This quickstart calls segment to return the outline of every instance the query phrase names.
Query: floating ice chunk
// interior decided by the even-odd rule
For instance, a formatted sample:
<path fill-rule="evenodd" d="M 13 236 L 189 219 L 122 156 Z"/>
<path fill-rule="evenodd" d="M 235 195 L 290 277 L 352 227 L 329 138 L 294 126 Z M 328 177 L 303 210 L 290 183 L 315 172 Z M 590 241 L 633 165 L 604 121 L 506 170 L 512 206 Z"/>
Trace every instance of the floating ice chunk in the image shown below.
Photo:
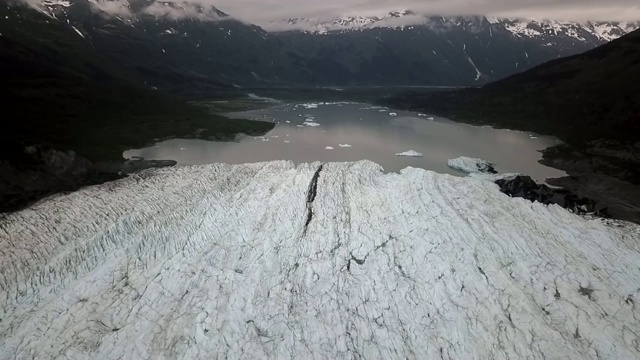
<path fill-rule="evenodd" d="M 292 121 L 286 120 L 285 123 L 290 124 L 291 122 Z"/>
<path fill-rule="evenodd" d="M 462 171 L 468 173 L 476 173 L 495 174 L 497 173 L 494 168 L 494 164 L 488 161 L 476 158 L 464 157 L 458 157 L 460 158 L 452 159 L 448 160 L 448 166 L 454 169 Z"/>
<path fill-rule="evenodd" d="M 312 121 L 306 121 L 301 125 L 308 127 L 316 127 L 320 126 L 320 124 Z"/>
<path fill-rule="evenodd" d="M 395 154 L 396 156 L 413 157 L 423 157 L 423 154 L 415 151 L 414 150 L 410 150 L 401 153 L 397 153 Z"/>
<path fill-rule="evenodd" d="M 272 135 L 271 138 L 279 138 L 279 136 L 277 135 Z"/>
<path fill-rule="evenodd" d="M 262 138 L 262 141 L 265 142 L 269 141 L 271 139 L 266 138 Z"/>
<path fill-rule="evenodd" d="M 301 104 L 299 105 L 307 109 L 316 109 L 321 104 L 317 103 L 309 103 L 305 104 Z"/>
<path fill-rule="evenodd" d="M 416 114 L 420 117 L 425 117 L 428 115 L 423 113 L 421 113 Z"/>
<path fill-rule="evenodd" d="M 349 144 L 348 144 L 340 144 L 338 145 L 342 148 L 349 148 L 353 146 Z"/>
<path fill-rule="evenodd" d="M 394 117 L 398 115 L 398 114 L 394 112 L 390 112 L 389 115 L 390 116 Z"/>
<path fill-rule="evenodd" d="M 436 119 L 433 117 L 428 117 L 427 120 L 428 120 L 432 121 Z"/>
<path fill-rule="evenodd" d="M 389 110 L 385 109 L 380 109 L 377 111 L 382 112 L 386 112 Z"/>
<path fill-rule="evenodd" d="M 334 148 L 330 146 L 326 146 L 328 147 L 325 147 L 325 149 L 329 150 L 333 150 Z"/>

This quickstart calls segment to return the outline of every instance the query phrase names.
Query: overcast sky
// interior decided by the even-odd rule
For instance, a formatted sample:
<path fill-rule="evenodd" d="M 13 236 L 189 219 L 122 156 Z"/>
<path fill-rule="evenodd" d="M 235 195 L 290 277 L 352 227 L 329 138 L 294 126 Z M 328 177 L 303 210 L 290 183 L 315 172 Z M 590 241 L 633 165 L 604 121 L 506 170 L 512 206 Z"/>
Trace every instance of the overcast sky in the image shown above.
<path fill-rule="evenodd" d="M 479 14 L 497 16 L 514 16 L 532 18 L 544 18 L 562 20 L 640 20 L 640 0 L 203 0 L 238 18 L 261 25 L 274 21 L 296 17 L 317 17 L 328 18 L 343 15 L 382 15 L 393 10 L 410 9 L 421 13 L 449 15 L 462 15 Z"/>

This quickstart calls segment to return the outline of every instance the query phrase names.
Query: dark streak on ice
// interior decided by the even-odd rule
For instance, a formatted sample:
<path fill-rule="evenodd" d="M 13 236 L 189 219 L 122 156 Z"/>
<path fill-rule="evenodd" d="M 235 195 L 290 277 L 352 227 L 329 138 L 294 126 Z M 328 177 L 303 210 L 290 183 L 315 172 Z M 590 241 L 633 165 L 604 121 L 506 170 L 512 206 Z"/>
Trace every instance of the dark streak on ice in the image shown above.
<path fill-rule="evenodd" d="M 313 217 L 313 203 L 316 197 L 317 193 L 317 185 L 320 174 L 323 168 L 324 164 L 321 164 L 318 168 L 314 174 L 310 183 L 307 195 L 307 219 L 305 224 L 304 233 L 306 233 L 308 225 L 309 225 Z"/>

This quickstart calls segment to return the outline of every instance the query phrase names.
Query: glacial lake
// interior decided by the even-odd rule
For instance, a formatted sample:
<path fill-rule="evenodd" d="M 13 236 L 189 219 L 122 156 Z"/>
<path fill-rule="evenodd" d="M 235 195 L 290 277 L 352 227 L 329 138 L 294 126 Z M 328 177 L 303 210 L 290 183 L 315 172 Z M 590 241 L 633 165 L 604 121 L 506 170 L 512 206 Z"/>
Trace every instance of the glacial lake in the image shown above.
<path fill-rule="evenodd" d="M 447 160 L 461 156 L 481 158 L 496 163 L 496 171 L 523 173 L 541 182 L 548 178 L 565 176 L 565 172 L 537 163 L 541 158 L 540 150 L 560 143 L 556 138 L 524 132 L 458 123 L 441 117 L 356 103 L 307 103 L 303 104 L 280 104 L 270 108 L 230 114 L 229 117 L 274 122 L 277 126 L 263 137 L 241 137 L 235 142 L 217 142 L 198 140 L 175 139 L 161 142 L 147 148 L 129 150 L 123 153 L 124 158 L 140 157 L 150 160 L 170 159 L 177 161 L 178 165 L 193 165 L 220 162 L 232 164 L 278 160 L 291 160 L 297 163 L 318 161 L 327 162 L 341 162 L 368 159 L 380 164 L 387 172 L 396 172 L 406 167 L 416 167 L 461 176 L 466 174 L 447 167 Z M 395 155 L 412 150 L 424 155 L 421 157 L 404 157 Z"/>

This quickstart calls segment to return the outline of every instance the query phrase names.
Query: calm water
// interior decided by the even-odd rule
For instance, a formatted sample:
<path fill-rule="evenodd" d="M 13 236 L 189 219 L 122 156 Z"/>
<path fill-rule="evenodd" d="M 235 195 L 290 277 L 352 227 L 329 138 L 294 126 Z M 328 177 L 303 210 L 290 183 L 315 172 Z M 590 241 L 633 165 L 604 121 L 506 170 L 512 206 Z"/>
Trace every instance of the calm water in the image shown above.
<path fill-rule="evenodd" d="M 494 162 L 499 172 L 518 172 L 529 175 L 539 181 L 552 177 L 564 176 L 564 172 L 538 164 L 540 150 L 558 143 L 557 139 L 518 131 L 502 130 L 457 123 L 430 115 L 411 112 L 391 110 L 363 104 L 345 103 L 309 104 L 284 104 L 267 109 L 231 114 L 234 117 L 276 122 L 276 128 L 263 137 L 245 137 L 236 142 L 214 142 L 199 140 L 169 140 L 148 148 L 125 151 L 125 158 L 137 156 L 147 159 L 174 159 L 181 165 L 203 164 L 216 162 L 233 163 L 243 163 L 276 160 L 291 160 L 295 162 L 372 160 L 382 165 L 386 171 L 395 172 L 409 166 L 416 167 L 457 175 L 463 174 L 447 167 L 447 160 L 460 156 L 478 157 Z M 394 154 L 412 150 L 422 153 L 423 157 L 399 157 Z"/>

